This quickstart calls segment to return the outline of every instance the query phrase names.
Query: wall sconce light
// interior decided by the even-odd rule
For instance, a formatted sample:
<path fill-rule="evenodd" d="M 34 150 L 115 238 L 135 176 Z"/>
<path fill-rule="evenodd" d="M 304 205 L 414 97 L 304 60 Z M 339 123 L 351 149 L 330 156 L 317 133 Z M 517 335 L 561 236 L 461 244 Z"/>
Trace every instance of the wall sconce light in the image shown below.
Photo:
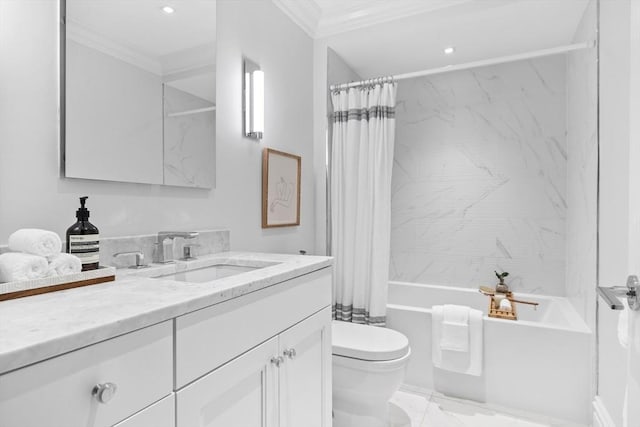
<path fill-rule="evenodd" d="M 257 64 L 247 59 L 244 60 L 243 81 L 243 100 L 244 136 L 257 139 L 262 139 L 264 130 L 264 73 Z"/>

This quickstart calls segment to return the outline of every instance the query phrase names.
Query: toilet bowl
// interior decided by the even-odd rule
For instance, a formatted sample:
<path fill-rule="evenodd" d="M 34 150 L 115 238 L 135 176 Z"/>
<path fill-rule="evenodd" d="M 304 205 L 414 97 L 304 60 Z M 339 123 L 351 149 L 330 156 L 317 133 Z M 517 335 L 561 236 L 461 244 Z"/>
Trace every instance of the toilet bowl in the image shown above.
<path fill-rule="evenodd" d="M 403 382 L 406 367 L 410 354 L 408 339 L 402 333 L 389 329 L 334 320 L 332 326 L 333 402 L 333 427 L 387 427 L 388 409 L 388 401 Z"/>

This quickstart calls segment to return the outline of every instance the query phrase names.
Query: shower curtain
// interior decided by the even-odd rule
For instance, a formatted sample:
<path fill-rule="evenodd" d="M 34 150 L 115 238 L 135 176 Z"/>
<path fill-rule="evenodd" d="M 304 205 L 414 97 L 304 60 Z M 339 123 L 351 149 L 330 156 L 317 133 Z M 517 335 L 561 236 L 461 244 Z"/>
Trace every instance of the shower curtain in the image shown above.
<path fill-rule="evenodd" d="M 380 82 L 375 84 L 353 88 L 336 90 L 332 94 L 333 113 L 332 118 L 333 126 L 331 152 L 330 194 L 331 212 L 331 254 L 334 258 L 335 272 L 333 287 L 333 313 L 334 319 L 381 326 L 385 324 L 390 244 L 391 179 L 394 152 L 396 83 L 392 82 Z"/>

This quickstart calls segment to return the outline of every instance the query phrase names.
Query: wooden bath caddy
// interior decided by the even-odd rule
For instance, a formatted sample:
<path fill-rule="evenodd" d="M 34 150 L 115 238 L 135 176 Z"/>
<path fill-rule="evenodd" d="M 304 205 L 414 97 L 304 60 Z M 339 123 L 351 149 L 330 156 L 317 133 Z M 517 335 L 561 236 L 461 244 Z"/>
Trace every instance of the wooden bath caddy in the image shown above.
<path fill-rule="evenodd" d="M 495 306 L 494 299 L 496 293 L 495 289 L 480 285 L 479 292 L 489 297 L 489 309 L 488 316 L 491 317 L 510 320 L 517 320 L 517 315 L 516 304 L 518 303 L 532 305 L 536 310 L 539 303 L 535 302 L 515 299 L 511 291 L 503 295 L 511 302 L 512 310 L 510 311 L 501 310 Z"/>
<path fill-rule="evenodd" d="M 503 310 L 499 310 L 501 309 L 495 307 L 494 296 L 489 296 L 489 309 L 488 316 L 491 317 L 510 320 L 517 320 L 517 316 L 516 305 L 515 303 L 511 303 L 512 309 L 509 311 Z M 505 294 L 507 299 L 511 300 L 513 296 L 511 292 Z"/>
<path fill-rule="evenodd" d="M 482 285 L 478 291 L 489 297 L 489 305 L 488 316 L 490 317 L 503 319 L 510 320 L 517 320 L 517 313 L 516 306 L 514 302 L 511 303 L 512 308 L 510 311 L 502 310 L 495 306 L 494 298 L 495 294 L 495 289 L 483 286 Z M 513 297 L 513 292 L 509 292 L 504 294 L 508 300 L 512 301 Z"/>
<path fill-rule="evenodd" d="M 92 270 L 60 276 L 56 276 L 30 280 L 0 283 L 0 301 L 8 300 L 46 293 L 97 284 L 115 280 L 116 269 L 112 267 L 99 267 L 98 269 Z"/>

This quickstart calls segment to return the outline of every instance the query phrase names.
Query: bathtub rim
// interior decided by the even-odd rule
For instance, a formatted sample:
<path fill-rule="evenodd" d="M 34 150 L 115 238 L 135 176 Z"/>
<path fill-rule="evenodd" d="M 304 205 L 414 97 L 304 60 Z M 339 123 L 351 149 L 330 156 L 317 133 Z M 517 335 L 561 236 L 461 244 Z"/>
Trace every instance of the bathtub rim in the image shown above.
<path fill-rule="evenodd" d="M 584 319 L 581 317 L 567 297 L 559 296 L 543 295 L 518 292 L 516 296 L 524 298 L 529 298 L 535 301 L 548 301 L 554 304 L 558 304 L 567 318 L 568 326 L 549 323 L 544 323 L 527 320 L 519 320 L 515 321 L 490 317 L 483 312 L 483 320 L 489 322 L 505 322 L 513 324 L 556 330 L 568 331 L 587 334 L 592 334 L 593 332 L 588 326 Z M 421 288 L 430 288 L 452 292 L 464 292 L 474 294 L 479 293 L 477 289 L 461 287 L 438 285 L 433 285 L 410 282 L 390 280 L 388 284 Z M 405 309 L 410 311 L 419 312 L 432 313 L 432 308 L 412 305 L 393 303 L 387 302 L 386 306 L 398 309 Z"/>

